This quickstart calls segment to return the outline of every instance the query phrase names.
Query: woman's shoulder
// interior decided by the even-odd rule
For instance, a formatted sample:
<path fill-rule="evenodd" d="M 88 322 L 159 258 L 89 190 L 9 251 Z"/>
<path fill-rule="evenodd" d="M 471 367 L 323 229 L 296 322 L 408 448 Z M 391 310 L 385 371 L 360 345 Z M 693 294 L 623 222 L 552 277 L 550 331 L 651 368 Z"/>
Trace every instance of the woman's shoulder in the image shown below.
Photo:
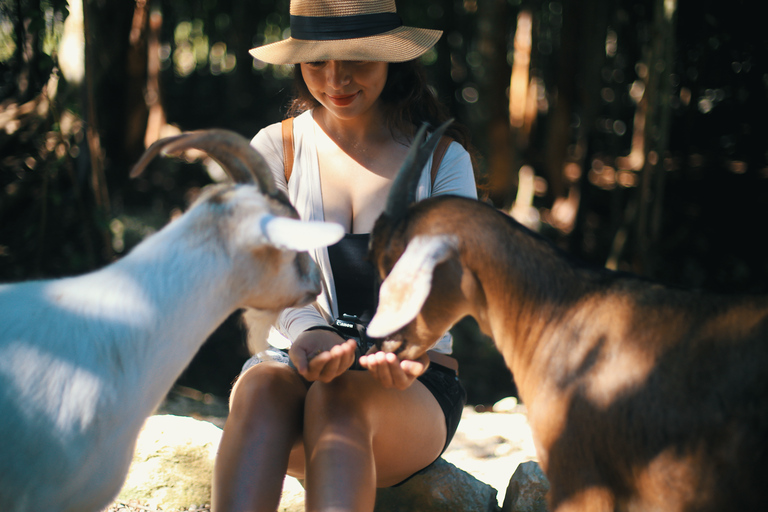
<path fill-rule="evenodd" d="M 259 130 L 251 140 L 250 144 L 265 160 L 278 181 L 283 168 L 283 160 L 284 156 L 282 136 L 281 123 L 279 122 L 267 126 Z"/>
<path fill-rule="evenodd" d="M 282 149 L 283 137 L 281 127 L 279 122 L 266 126 L 257 132 L 251 140 L 251 146 L 260 151 L 266 151 L 273 152 Z"/>
<path fill-rule="evenodd" d="M 449 143 L 445 152 L 446 157 L 454 158 L 458 158 L 469 154 L 468 152 L 462 144 L 456 140 L 448 137 Z"/>
<path fill-rule="evenodd" d="M 295 131 L 306 129 L 306 124 L 312 120 L 311 111 L 307 111 L 293 118 L 288 118 L 278 122 L 269 125 L 259 130 L 252 140 L 252 145 L 266 144 L 272 146 L 282 146 L 284 122 L 290 120 Z"/>
<path fill-rule="evenodd" d="M 252 139 L 252 145 L 258 145 L 268 143 L 271 145 L 281 141 L 282 137 L 282 122 L 276 122 L 260 129 Z"/>
<path fill-rule="evenodd" d="M 443 156 L 434 181 L 432 189 L 432 195 L 452 194 L 477 198 L 477 192 L 474 171 L 471 158 L 469 152 L 458 142 L 453 139 L 447 148 Z"/>

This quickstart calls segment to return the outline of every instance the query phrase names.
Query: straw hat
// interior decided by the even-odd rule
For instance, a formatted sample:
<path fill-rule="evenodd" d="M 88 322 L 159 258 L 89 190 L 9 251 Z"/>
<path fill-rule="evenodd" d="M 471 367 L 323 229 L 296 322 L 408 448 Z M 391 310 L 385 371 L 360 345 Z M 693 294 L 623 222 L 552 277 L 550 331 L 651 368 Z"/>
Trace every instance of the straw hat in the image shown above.
<path fill-rule="evenodd" d="M 396 11 L 395 0 L 290 0 L 290 16 L 291 38 L 251 49 L 250 54 L 257 59 L 272 64 L 292 64 L 330 60 L 350 60 L 400 62 L 415 59 L 429 50 L 442 35 L 442 31 L 404 26 Z"/>

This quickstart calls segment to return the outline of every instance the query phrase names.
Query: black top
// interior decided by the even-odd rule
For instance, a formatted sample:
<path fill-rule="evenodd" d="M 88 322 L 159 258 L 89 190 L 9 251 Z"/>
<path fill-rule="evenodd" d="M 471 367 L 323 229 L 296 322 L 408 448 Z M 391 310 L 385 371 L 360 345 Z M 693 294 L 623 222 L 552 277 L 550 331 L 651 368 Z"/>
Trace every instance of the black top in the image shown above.
<path fill-rule="evenodd" d="M 328 252 L 336 290 L 339 316 L 345 314 L 357 316 L 365 323 L 369 321 L 375 311 L 375 277 L 374 268 L 367 258 L 368 247 L 370 234 L 346 234 L 342 240 L 335 244 L 328 247 Z"/>

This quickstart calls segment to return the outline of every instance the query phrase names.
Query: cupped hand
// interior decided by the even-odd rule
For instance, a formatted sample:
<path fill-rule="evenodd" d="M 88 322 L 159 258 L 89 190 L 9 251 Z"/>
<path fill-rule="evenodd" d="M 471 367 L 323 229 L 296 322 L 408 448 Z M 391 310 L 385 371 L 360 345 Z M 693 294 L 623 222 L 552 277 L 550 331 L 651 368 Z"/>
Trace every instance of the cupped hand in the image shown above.
<path fill-rule="evenodd" d="M 380 352 L 370 353 L 365 355 L 360 358 L 360 364 L 370 372 L 385 388 L 395 388 L 401 390 L 408 388 L 414 381 L 419 376 L 425 372 L 429 364 L 429 359 L 426 353 L 421 356 L 418 360 L 401 360 L 393 353 Z"/>
<path fill-rule="evenodd" d="M 353 364 L 355 357 L 356 342 L 352 339 L 346 341 L 336 333 L 325 330 L 311 330 L 300 334 L 291 346 L 289 353 L 291 360 L 301 376 L 310 381 L 329 382 L 344 372 Z"/>

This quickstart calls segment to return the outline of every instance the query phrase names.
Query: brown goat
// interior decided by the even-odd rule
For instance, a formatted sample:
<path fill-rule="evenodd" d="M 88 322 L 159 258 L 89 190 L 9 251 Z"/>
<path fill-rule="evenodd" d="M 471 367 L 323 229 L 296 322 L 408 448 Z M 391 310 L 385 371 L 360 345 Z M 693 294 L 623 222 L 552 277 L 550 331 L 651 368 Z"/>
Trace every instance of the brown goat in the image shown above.
<path fill-rule="evenodd" d="M 405 209 L 387 209 L 374 227 L 370 255 L 382 279 L 379 308 L 367 331 L 372 336 L 387 339 L 380 346 L 414 360 L 433 345 L 440 335 L 466 315 L 474 316 L 483 332 L 492 337 L 514 377 L 522 401 L 526 404 L 541 466 L 550 480 L 549 504 L 552 511 L 683 511 L 766 510 L 768 502 L 768 297 L 726 297 L 674 289 L 633 276 L 581 264 L 511 218 L 485 204 L 463 198 L 442 196 L 420 202 Z M 404 177 L 390 193 L 394 203 L 406 204 L 414 198 Z"/>

